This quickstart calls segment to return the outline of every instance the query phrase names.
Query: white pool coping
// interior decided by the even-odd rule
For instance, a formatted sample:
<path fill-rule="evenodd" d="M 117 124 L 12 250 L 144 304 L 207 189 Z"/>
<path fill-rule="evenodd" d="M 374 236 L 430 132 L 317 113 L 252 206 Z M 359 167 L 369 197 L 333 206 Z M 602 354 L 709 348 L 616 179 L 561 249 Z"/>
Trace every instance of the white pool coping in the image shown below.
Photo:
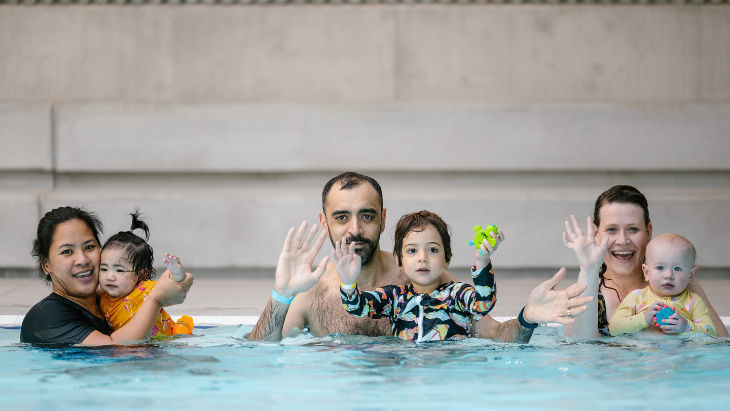
<path fill-rule="evenodd" d="M 194 318 L 196 325 L 247 325 L 251 326 L 255 325 L 259 318 L 258 316 L 220 316 L 190 315 Z M 23 315 L 0 315 L 0 326 L 20 326 L 25 316 Z M 514 316 L 495 316 L 494 319 L 500 322 L 508 321 L 517 317 Z M 730 317 L 720 317 L 726 327 L 730 324 Z M 548 326 L 557 326 L 560 324 L 548 324 Z"/>

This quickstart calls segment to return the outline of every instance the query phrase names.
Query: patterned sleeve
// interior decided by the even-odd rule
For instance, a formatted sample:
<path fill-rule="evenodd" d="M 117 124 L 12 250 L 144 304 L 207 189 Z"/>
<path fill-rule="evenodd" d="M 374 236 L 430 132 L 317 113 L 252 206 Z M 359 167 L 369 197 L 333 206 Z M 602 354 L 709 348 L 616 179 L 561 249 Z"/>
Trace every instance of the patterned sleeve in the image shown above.
<path fill-rule="evenodd" d="M 487 314 L 492 310 L 496 302 L 496 286 L 491 261 L 486 267 L 473 273 L 474 287 L 468 285 L 462 286 L 457 295 L 457 307 L 461 310 L 470 312 L 474 316 L 478 318 Z"/>
<path fill-rule="evenodd" d="M 640 302 L 641 295 L 632 292 L 624 299 L 615 312 L 609 323 L 609 329 L 612 336 L 638 331 L 646 328 L 649 326 L 644 317 L 643 311 L 636 313 L 636 307 Z"/>
<path fill-rule="evenodd" d="M 692 319 L 689 322 L 691 332 L 695 332 L 702 333 L 714 336 L 717 336 L 717 330 L 711 318 L 707 307 L 702 298 L 692 292 L 691 295 L 692 309 L 690 314 Z"/>
<path fill-rule="evenodd" d="M 354 316 L 361 317 L 367 316 L 376 319 L 385 317 L 392 318 L 394 314 L 394 306 L 397 300 L 398 295 L 403 291 L 404 287 L 389 285 L 372 291 L 360 291 L 357 287 L 351 297 L 349 296 L 340 288 L 341 297 L 344 307 L 348 313 Z"/>

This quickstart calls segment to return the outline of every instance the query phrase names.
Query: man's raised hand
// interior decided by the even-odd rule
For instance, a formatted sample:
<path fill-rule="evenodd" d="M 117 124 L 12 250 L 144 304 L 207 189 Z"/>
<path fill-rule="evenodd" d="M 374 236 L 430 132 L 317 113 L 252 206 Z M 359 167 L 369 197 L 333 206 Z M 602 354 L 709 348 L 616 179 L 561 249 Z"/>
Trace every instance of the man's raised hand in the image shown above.
<path fill-rule="evenodd" d="M 335 264 L 339 276 L 343 283 L 343 284 L 350 285 L 355 283 L 360 272 L 362 263 L 359 255 L 355 254 L 355 242 L 350 243 L 349 248 L 346 241 L 346 237 L 343 237 L 341 241 L 336 242 L 334 250 L 332 252 L 332 258 Z"/>
<path fill-rule="evenodd" d="M 287 236 L 278 263 L 275 276 L 275 291 L 284 297 L 291 297 L 308 290 L 317 283 L 325 271 L 329 257 L 324 257 L 314 272 L 312 272 L 312 266 L 314 259 L 321 248 L 328 234 L 324 229 L 317 237 L 312 245 L 312 241 L 315 237 L 319 227 L 315 224 L 304 237 L 308 224 L 305 220 L 297 231 L 293 226 Z"/>
<path fill-rule="evenodd" d="M 587 270 L 599 268 L 603 262 L 608 245 L 608 236 L 605 236 L 600 244 L 596 244 L 595 237 L 595 227 L 592 218 L 588 216 L 587 223 L 587 235 L 585 235 L 575 216 L 571 214 L 572 227 L 570 221 L 565 221 L 566 230 L 563 234 L 563 241 L 566 246 L 574 251 L 578 259 L 581 270 Z"/>
<path fill-rule="evenodd" d="M 553 278 L 542 283 L 531 292 L 526 306 L 523 313 L 525 320 L 532 323 L 541 323 L 556 322 L 562 324 L 571 324 L 575 322 L 574 317 L 582 313 L 587 310 L 586 304 L 594 300 L 594 296 L 581 297 L 577 297 L 584 292 L 587 287 L 584 285 L 573 284 L 565 290 L 555 290 L 554 288 L 564 279 L 566 272 L 566 268 L 561 268 Z"/>

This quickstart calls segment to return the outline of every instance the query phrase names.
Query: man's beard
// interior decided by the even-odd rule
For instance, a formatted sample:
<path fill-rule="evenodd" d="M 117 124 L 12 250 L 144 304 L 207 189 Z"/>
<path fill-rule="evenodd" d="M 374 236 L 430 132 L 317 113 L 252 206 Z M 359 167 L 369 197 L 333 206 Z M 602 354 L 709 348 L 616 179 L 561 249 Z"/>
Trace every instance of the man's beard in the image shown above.
<path fill-rule="evenodd" d="M 355 254 L 361 257 L 361 264 L 363 267 L 371 262 L 375 253 L 379 247 L 379 232 L 374 240 L 372 240 L 367 238 L 360 235 L 353 236 L 346 238 L 347 245 L 353 242 L 361 243 L 361 248 L 355 250 Z M 330 237 L 333 247 L 335 246 L 335 242 L 330 235 Z"/>

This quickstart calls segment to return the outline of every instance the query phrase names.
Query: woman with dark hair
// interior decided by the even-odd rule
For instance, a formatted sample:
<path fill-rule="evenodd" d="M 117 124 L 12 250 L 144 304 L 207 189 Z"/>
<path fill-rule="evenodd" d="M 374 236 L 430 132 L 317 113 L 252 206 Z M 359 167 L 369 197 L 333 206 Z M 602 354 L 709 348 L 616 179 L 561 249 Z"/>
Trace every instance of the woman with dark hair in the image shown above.
<path fill-rule="evenodd" d="M 158 314 L 163 307 L 182 303 L 193 282 L 190 274 L 181 282 L 172 281 L 168 272 L 164 273 L 153 290 L 132 321 L 117 331 L 113 331 L 104 320 L 96 298 L 100 260 L 100 245 L 99 234 L 102 230 L 102 224 L 94 214 L 75 207 L 61 207 L 46 213 L 39 223 L 32 253 L 37 261 L 42 278 L 53 286 L 53 292 L 34 306 L 25 317 L 21 329 L 21 342 L 32 343 L 60 343 L 102 345 L 116 344 L 128 340 L 140 340 L 148 338 Z"/>
<path fill-rule="evenodd" d="M 596 297 L 597 304 L 590 304 L 587 312 L 576 319 L 575 323 L 565 326 L 565 335 L 579 339 L 594 338 L 599 335 L 609 335 L 608 324 L 615 311 L 629 292 L 649 286 L 641 269 L 647 245 L 651 239 L 653 229 L 649 216 L 648 201 L 638 189 L 627 185 L 617 185 L 603 192 L 596 200 L 592 219 L 588 217 L 587 234 L 583 232 L 575 216 L 571 216 L 572 223 L 566 221 L 567 233 L 562 234 L 565 245 L 575 251 L 579 261 L 580 269 L 578 283 L 588 287 L 583 295 Z M 720 318 L 712 307 L 704 291 L 696 279 L 689 283 L 689 290 L 699 295 L 706 303 L 713 321 L 717 328 L 717 336 L 727 337 L 728 333 Z"/>

